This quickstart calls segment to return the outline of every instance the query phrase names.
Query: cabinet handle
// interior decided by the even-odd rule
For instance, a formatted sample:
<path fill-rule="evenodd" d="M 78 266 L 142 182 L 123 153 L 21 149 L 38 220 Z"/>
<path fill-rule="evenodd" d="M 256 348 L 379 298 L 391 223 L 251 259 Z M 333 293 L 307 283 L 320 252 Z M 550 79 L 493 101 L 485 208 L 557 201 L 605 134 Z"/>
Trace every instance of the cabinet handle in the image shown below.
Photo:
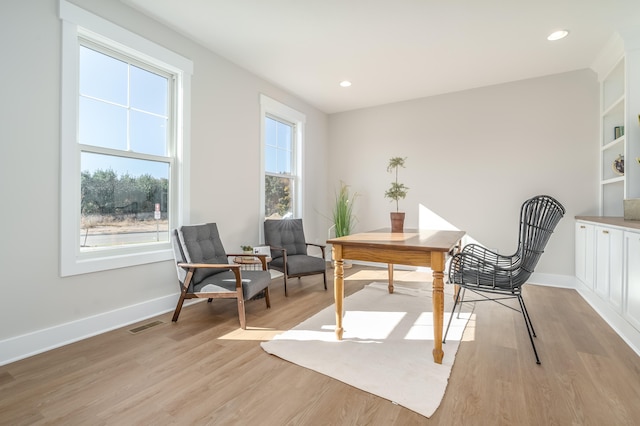
<path fill-rule="evenodd" d="M 601 231 L 604 233 L 602 234 L 607 234 L 610 232 L 606 230 Z"/>
<path fill-rule="evenodd" d="M 585 226 L 583 225 L 580 226 L 581 229 L 585 229 Z"/>

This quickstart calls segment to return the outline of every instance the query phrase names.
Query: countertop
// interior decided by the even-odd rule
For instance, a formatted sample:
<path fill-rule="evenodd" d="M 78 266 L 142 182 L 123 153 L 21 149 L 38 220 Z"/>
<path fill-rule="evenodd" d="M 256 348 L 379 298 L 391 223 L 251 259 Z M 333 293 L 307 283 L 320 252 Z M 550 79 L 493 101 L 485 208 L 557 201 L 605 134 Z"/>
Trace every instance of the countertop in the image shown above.
<path fill-rule="evenodd" d="M 576 216 L 575 219 L 585 221 L 603 224 L 640 230 L 640 221 L 636 220 L 626 220 L 622 217 L 616 217 L 594 216 Z"/>

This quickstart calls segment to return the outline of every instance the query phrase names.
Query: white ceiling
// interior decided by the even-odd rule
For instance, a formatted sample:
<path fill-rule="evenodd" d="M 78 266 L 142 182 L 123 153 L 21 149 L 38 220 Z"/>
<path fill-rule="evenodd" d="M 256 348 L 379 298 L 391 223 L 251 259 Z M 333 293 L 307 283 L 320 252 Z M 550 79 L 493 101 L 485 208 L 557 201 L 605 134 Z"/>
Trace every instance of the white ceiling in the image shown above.
<path fill-rule="evenodd" d="M 332 113 L 586 68 L 590 67 L 603 47 L 618 29 L 640 25 L 640 0 L 121 0 L 126 3 L 196 41 L 230 61 L 283 88 L 326 113 Z M 545 37 L 556 29 L 569 29 L 570 35 L 561 41 L 549 42 Z M 346 79 L 354 82 L 350 88 L 340 88 L 339 82 Z"/>

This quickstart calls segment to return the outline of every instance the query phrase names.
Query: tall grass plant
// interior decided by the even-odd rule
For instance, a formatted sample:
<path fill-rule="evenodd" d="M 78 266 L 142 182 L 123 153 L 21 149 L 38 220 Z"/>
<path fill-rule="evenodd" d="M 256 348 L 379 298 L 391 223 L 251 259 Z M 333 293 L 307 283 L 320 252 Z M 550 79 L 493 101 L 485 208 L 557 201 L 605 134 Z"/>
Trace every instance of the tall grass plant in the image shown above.
<path fill-rule="evenodd" d="M 334 224 L 336 237 L 339 237 L 348 235 L 352 232 L 356 219 L 353 213 L 354 201 L 358 194 L 355 194 L 351 197 L 349 186 L 342 182 L 341 183 L 340 190 L 336 193 L 332 219 Z"/>

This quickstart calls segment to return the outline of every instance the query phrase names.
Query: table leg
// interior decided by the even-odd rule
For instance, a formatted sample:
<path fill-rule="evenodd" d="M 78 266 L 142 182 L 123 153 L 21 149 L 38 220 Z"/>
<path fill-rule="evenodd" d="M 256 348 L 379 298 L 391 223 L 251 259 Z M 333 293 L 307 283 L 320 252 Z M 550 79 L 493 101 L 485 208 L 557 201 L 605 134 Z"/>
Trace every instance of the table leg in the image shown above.
<path fill-rule="evenodd" d="M 392 264 L 388 264 L 388 291 L 391 295 L 394 291 L 393 278 L 393 273 L 394 265 Z"/>
<path fill-rule="evenodd" d="M 435 363 L 441 364 L 444 354 L 442 347 L 443 323 L 444 301 L 444 278 L 445 257 L 443 253 L 439 252 L 431 252 L 431 266 L 433 273 L 433 295 L 432 299 L 434 324 L 434 340 L 433 357 Z"/>
<path fill-rule="evenodd" d="M 342 247 L 338 245 L 334 244 L 332 249 L 334 264 L 334 293 L 336 320 L 336 327 L 335 331 L 337 340 L 342 340 L 343 332 L 343 327 L 342 323 L 343 315 L 344 285 L 344 263 L 342 257 Z"/>

